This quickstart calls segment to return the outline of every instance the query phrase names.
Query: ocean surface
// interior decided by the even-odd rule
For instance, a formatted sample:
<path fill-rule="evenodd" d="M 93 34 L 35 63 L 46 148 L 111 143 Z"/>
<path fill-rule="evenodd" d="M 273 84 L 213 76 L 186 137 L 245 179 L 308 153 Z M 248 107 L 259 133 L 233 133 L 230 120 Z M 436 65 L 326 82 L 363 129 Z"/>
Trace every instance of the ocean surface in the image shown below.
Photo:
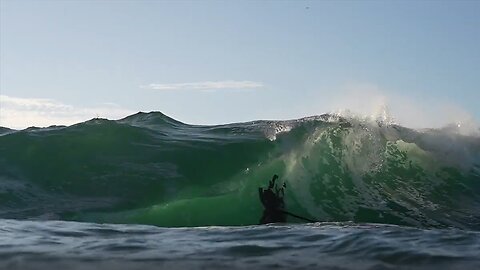
<path fill-rule="evenodd" d="M 327 114 L 289 121 L 258 121 L 212 126 L 198 126 L 182 123 L 158 112 L 135 114 L 120 120 L 95 119 L 74 125 L 18 130 L 0 128 L 0 269 L 336 269 L 480 269 L 480 138 L 477 131 L 467 134 L 456 125 L 438 129 L 411 129 L 385 121 Z M 258 197 L 258 187 L 265 187 L 274 173 L 280 175 L 279 184 L 286 183 L 285 201 L 288 212 L 320 222 L 309 223 L 290 216 L 286 224 L 257 225 L 262 214 L 262 207 Z"/>

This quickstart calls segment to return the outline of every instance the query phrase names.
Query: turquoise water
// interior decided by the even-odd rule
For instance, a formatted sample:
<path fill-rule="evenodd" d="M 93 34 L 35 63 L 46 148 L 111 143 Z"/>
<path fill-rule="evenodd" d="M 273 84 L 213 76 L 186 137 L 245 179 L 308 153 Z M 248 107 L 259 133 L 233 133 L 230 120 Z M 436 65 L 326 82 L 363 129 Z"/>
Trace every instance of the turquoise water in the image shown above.
<path fill-rule="evenodd" d="M 455 266 L 478 267 L 478 232 L 480 228 L 480 137 L 463 135 L 454 128 L 416 130 L 382 122 L 328 115 L 285 121 L 257 121 L 214 126 L 195 126 L 182 123 L 157 112 L 136 114 L 120 120 L 95 119 L 68 127 L 58 126 L 20 130 L 0 129 L 0 213 L 3 242 L 10 243 L 0 247 L 0 255 L 6 263 L 1 266 L 11 269 L 39 269 L 50 265 L 80 267 L 105 266 L 115 268 L 116 255 L 124 256 L 124 261 L 117 265 L 141 269 L 162 265 L 166 269 L 173 267 L 193 267 L 224 268 L 232 258 L 240 261 L 236 268 L 250 267 L 250 261 L 257 262 L 258 268 L 268 268 L 278 260 L 281 267 L 288 268 L 289 262 L 283 255 L 296 257 L 294 261 L 299 268 L 313 266 L 352 269 L 383 269 L 390 267 L 455 269 Z M 280 174 L 280 183 L 286 182 L 286 204 L 289 211 L 301 216 L 328 223 L 303 224 L 301 220 L 290 217 L 286 226 L 257 226 L 262 210 L 257 191 L 258 187 L 266 185 L 273 174 Z M 148 254 L 165 248 L 164 238 L 179 246 L 178 257 L 154 257 L 139 258 L 125 255 L 129 249 L 121 245 L 131 237 L 136 239 L 136 229 L 151 232 L 158 243 L 153 244 L 146 235 L 144 241 L 137 243 L 142 254 Z M 128 232 L 110 238 L 101 231 L 111 229 Z M 63 228 L 58 239 L 50 243 L 50 233 L 57 233 L 59 226 Z M 293 230 L 295 235 L 284 242 L 285 230 Z M 192 241 L 178 242 L 183 234 L 189 235 Z M 74 249 L 86 253 L 86 257 L 72 255 Z M 347 258 L 352 258 L 352 265 L 340 264 Z M 91 228 L 99 228 L 99 234 L 88 233 Z M 45 243 L 36 238 L 40 235 L 47 237 Z M 104 246 L 91 254 L 94 245 Z M 412 241 L 421 248 L 415 251 L 411 245 Z M 80 230 L 79 237 L 67 235 Z M 412 260 L 425 263 L 411 265 Z M 25 226 L 31 229 L 14 231 Z M 315 257 L 317 253 L 323 256 L 321 260 Z M 82 246 L 74 245 L 89 240 Z M 151 225 L 167 228 L 144 227 Z M 365 257 L 365 264 L 358 264 Z M 211 233 L 202 239 L 205 232 Z"/>

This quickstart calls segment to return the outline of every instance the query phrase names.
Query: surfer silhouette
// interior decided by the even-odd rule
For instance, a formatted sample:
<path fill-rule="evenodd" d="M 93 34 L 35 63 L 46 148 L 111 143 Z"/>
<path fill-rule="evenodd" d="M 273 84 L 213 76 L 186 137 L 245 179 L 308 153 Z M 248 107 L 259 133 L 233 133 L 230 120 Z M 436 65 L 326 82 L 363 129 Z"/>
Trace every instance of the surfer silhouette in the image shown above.
<path fill-rule="evenodd" d="M 275 182 L 278 178 L 278 175 L 274 175 L 270 181 L 267 189 L 259 187 L 259 196 L 264 208 L 263 214 L 260 220 L 260 224 L 274 223 L 279 222 L 286 222 L 286 214 L 284 210 L 285 206 L 284 199 L 284 193 L 286 186 L 285 182 L 282 187 L 278 188 L 275 184 Z"/>

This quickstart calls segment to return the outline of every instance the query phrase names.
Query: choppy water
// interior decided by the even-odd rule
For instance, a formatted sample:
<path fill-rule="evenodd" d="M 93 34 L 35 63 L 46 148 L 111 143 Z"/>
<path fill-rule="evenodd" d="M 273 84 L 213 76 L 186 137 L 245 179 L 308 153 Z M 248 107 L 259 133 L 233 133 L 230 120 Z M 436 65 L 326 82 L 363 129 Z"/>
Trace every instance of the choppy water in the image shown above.
<path fill-rule="evenodd" d="M 454 126 L 442 129 L 416 130 L 384 122 L 332 115 L 325 115 L 289 121 L 258 121 L 215 126 L 196 126 L 184 124 L 159 113 L 139 113 L 117 121 L 96 119 L 68 127 L 32 128 L 20 131 L 0 128 L 0 266 L 4 269 L 207 269 L 283 268 L 297 269 L 479 269 L 480 193 L 480 136 L 473 134 L 465 134 Z M 287 187 L 285 199 L 288 211 L 308 218 L 330 223 L 301 224 L 301 220 L 290 217 L 286 225 L 257 226 L 262 210 L 256 188 L 266 185 L 273 174 L 278 174 Z"/>
<path fill-rule="evenodd" d="M 0 268 L 5 269 L 186 269 L 480 269 L 480 233 L 456 229 L 433 229 L 429 230 L 381 224 L 326 223 L 227 227 L 165 228 L 141 225 L 120 225 L 49 221 L 26 221 L 0 220 Z"/>

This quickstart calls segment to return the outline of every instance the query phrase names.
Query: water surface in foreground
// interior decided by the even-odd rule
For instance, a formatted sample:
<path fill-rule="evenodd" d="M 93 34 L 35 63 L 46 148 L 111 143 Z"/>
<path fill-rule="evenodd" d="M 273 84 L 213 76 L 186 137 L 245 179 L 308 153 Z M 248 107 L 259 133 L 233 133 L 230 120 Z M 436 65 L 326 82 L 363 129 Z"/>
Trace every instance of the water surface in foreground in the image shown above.
<path fill-rule="evenodd" d="M 230 269 L 436 269 L 480 269 L 480 232 L 455 229 L 424 229 L 378 224 L 329 223 L 227 227 L 165 228 L 142 225 L 120 225 L 85 223 L 58 221 L 34 221 L 0 220 L 0 268 L 13 270 L 46 269 Z"/>

